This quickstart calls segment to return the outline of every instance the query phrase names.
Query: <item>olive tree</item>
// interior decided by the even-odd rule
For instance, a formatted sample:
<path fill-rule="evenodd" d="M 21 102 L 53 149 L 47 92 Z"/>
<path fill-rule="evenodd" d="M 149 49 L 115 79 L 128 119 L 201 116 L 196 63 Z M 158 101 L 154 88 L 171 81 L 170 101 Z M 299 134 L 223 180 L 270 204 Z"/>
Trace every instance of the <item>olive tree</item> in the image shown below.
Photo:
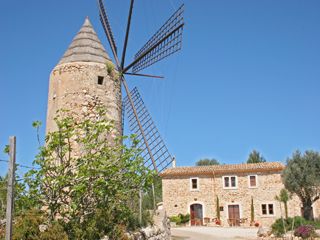
<path fill-rule="evenodd" d="M 297 150 L 287 161 L 287 166 L 283 172 L 282 178 L 285 186 L 288 191 L 297 195 L 300 199 L 302 203 L 303 209 L 303 217 L 308 220 L 312 220 L 313 216 L 312 211 L 312 204 L 319 199 L 320 195 L 320 153 L 313 151 L 306 151 L 303 155 Z"/>

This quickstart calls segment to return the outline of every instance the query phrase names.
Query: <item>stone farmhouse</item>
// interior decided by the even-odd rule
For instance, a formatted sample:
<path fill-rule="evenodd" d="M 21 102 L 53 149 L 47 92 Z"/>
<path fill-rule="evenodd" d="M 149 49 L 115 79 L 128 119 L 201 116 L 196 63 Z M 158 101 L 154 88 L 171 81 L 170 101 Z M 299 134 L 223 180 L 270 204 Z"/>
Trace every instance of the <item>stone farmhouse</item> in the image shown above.
<path fill-rule="evenodd" d="M 266 163 L 246 164 L 220 165 L 189 167 L 177 167 L 169 168 L 161 174 L 163 189 L 163 204 L 169 216 L 174 216 L 180 214 L 190 214 L 190 225 L 214 225 L 217 223 L 217 208 L 220 211 L 221 226 L 250 226 L 251 220 L 252 204 L 253 206 L 255 223 L 264 226 L 269 226 L 278 218 L 284 215 L 284 208 L 275 198 L 284 186 L 281 179 L 281 173 L 285 166 L 277 162 L 264 162 Z M 293 216 L 301 215 L 301 203 L 295 195 L 288 203 L 289 208 L 288 215 Z M 319 207 L 313 206 L 314 217 L 320 217 Z M 217 197 L 219 201 L 219 206 L 217 207 Z"/>

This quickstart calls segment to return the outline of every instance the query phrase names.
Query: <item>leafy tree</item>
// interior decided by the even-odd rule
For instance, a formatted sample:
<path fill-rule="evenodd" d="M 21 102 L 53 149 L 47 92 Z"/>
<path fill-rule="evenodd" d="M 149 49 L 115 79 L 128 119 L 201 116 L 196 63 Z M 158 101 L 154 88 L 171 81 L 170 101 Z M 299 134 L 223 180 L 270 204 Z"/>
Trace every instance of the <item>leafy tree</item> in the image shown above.
<path fill-rule="evenodd" d="M 286 188 L 289 192 L 294 193 L 299 197 L 302 203 L 303 207 L 303 217 L 308 220 L 312 220 L 313 216 L 312 211 L 312 204 L 320 198 L 320 153 L 313 151 L 306 151 L 303 155 L 297 150 L 287 161 L 287 166 L 284 171 L 282 176 L 284 184 Z"/>
<path fill-rule="evenodd" d="M 160 177 L 159 176 L 155 176 L 153 180 L 153 188 L 152 186 L 144 192 L 143 203 L 143 208 L 149 210 L 154 210 L 155 208 L 154 204 L 155 205 L 160 202 L 162 202 L 162 181 Z"/>
<path fill-rule="evenodd" d="M 1 177 L 0 175 L 0 219 L 1 219 L 5 218 L 6 206 L 7 190 L 7 177 Z"/>
<path fill-rule="evenodd" d="M 196 162 L 196 166 L 205 166 L 214 165 L 218 165 L 221 164 L 217 161 L 219 160 L 214 159 L 210 159 L 204 158 L 206 159 L 200 159 L 200 160 Z"/>
<path fill-rule="evenodd" d="M 26 209 L 28 209 L 30 205 L 30 200 L 27 194 L 26 188 L 24 183 L 22 182 L 17 181 L 17 177 L 16 175 L 15 185 L 14 190 L 15 188 L 14 201 L 14 215 L 16 216 L 18 215 Z M 7 196 L 7 180 L 8 178 L 7 174 L 4 178 L 0 176 L 0 219 L 4 219 L 5 217 L 6 212 Z"/>
<path fill-rule="evenodd" d="M 266 162 L 265 158 L 257 151 L 255 150 L 253 150 L 249 155 L 247 162 L 248 163 L 257 163 Z"/>
<path fill-rule="evenodd" d="M 276 200 L 283 203 L 284 204 L 285 214 L 285 218 L 288 219 L 288 204 L 287 204 L 290 199 L 291 199 L 291 195 L 289 193 L 286 189 L 281 189 L 279 196 L 276 196 Z"/>
<path fill-rule="evenodd" d="M 144 190 L 149 188 L 154 174 L 144 167 L 143 160 L 139 155 L 140 151 L 137 147 L 138 143 L 134 137 L 126 138 L 131 141 L 131 146 L 123 145 L 124 138 L 116 138 L 113 124 L 105 119 L 106 110 L 99 106 L 94 109 L 95 116 L 87 115 L 81 117 L 67 111 L 60 111 L 56 118 L 57 131 L 48 133 L 46 137 L 46 144 L 42 147 L 34 162 L 39 168 L 29 171 L 26 176 L 29 197 L 33 200 L 33 207 L 47 207 L 45 222 L 52 224 L 58 219 L 63 219 L 62 224 L 70 239 L 99 239 L 106 234 L 112 239 L 120 239 L 123 231 L 129 227 L 135 227 L 137 222 L 135 218 L 134 208 L 131 208 L 138 194 L 140 189 Z M 34 124 L 36 128 L 40 124 Z"/>
<path fill-rule="evenodd" d="M 7 192 L 7 181 L 8 177 L 7 175 L 5 176 L 0 176 L 0 219 L 6 218 L 5 217 L 6 210 Z M 3 151 L 5 154 L 9 154 L 9 145 L 5 145 Z"/>
<path fill-rule="evenodd" d="M 9 145 L 5 145 L 3 152 L 6 154 L 9 154 L 10 149 Z"/>

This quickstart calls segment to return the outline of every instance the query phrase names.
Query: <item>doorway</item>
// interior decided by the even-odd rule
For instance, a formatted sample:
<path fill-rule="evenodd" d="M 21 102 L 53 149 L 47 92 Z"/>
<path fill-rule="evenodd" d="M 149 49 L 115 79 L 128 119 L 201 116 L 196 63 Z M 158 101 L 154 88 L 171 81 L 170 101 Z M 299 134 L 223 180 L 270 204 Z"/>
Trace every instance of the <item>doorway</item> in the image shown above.
<path fill-rule="evenodd" d="M 203 225 L 203 208 L 201 204 L 194 204 L 190 205 L 190 218 L 191 226 L 199 226 Z"/>
<path fill-rule="evenodd" d="M 240 226 L 240 208 L 238 204 L 233 204 L 235 205 L 228 205 L 228 222 L 230 226 Z"/>

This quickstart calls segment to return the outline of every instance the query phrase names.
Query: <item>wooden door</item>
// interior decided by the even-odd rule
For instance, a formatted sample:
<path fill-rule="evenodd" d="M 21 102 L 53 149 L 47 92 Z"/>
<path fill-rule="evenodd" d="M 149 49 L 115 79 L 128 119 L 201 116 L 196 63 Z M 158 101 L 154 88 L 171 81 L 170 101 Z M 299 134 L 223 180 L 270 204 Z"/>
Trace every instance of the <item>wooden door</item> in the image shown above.
<path fill-rule="evenodd" d="M 203 225 L 203 214 L 202 205 L 200 204 L 192 204 L 190 207 L 190 218 L 191 226 Z"/>
<path fill-rule="evenodd" d="M 228 205 L 228 222 L 230 226 L 240 226 L 240 212 L 239 205 Z"/>

